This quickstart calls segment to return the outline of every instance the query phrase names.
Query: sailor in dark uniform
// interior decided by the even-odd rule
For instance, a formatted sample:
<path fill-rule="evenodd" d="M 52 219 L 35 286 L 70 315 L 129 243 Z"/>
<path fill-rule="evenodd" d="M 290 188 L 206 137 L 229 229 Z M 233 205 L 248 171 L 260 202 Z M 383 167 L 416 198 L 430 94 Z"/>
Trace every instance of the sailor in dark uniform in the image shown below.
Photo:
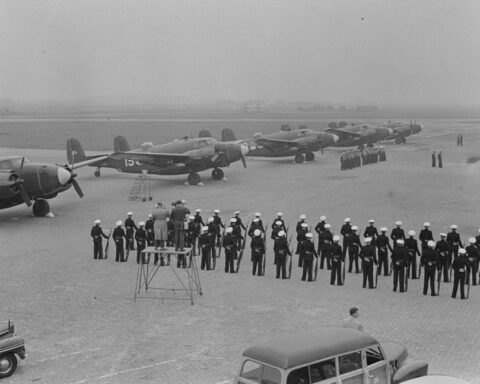
<path fill-rule="evenodd" d="M 137 229 L 137 227 L 133 219 L 132 220 L 133 213 L 128 211 L 127 215 L 127 219 L 125 221 L 126 243 L 126 248 L 124 249 L 135 250 L 134 243 L 134 233 Z"/>
<path fill-rule="evenodd" d="M 122 221 L 120 220 L 116 222 L 116 228 L 113 230 L 112 237 L 115 242 L 116 246 L 116 256 L 115 261 L 118 262 L 125 262 L 124 255 L 123 243 L 123 239 L 126 238 L 125 232 L 121 226 L 122 226 Z"/>
<path fill-rule="evenodd" d="M 435 246 L 435 242 L 433 240 L 429 240 L 427 244 L 427 248 L 422 249 L 421 264 L 424 268 L 424 276 L 423 295 L 427 295 L 428 291 L 428 285 L 430 285 L 431 295 L 436 297 L 435 288 L 435 274 L 436 268 L 439 264 L 438 253 L 434 250 Z"/>
<path fill-rule="evenodd" d="M 104 233 L 100 225 L 102 221 L 98 219 L 94 221 L 94 225 L 91 229 L 91 236 L 93 240 L 94 246 L 93 253 L 94 259 L 103 259 L 103 251 L 102 238 L 108 239 L 110 237 Z"/>

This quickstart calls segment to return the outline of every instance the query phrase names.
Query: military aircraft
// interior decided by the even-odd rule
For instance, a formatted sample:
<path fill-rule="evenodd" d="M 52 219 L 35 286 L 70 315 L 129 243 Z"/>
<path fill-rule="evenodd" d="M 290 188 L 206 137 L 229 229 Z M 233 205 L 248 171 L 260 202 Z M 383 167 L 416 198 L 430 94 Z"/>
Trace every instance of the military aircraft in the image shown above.
<path fill-rule="evenodd" d="M 60 166 L 53 164 L 31 162 L 24 157 L 20 156 L 10 156 L 6 157 L 0 157 L 0 209 L 4 209 L 25 203 L 27 206 L 31 206 L 33 201 L 33 212 L 35 216 L 43 217 L 51 210 L 47 200 L 56 197 L 58 193 L 62 192 L 73 186 L 79 196 L 83 198 L 83 193 L 79 185 L 75 179 L 76 175 L 73 171 L 73 166 Z"/>
<path fill-rule="evenodd" d="M 124 136 L 116 136 L 114 140 L 114 153 L 98 156 L 99 161 L 94 161 L 95 156 L 86 156 L 84 151 L 79 141 L 72 138 L 67 141 L 67 157 L 70 162 L 83 161 L 92 161 L 87 165 L 96 167 L 94 174 L 99 178 L 101 167 L 114 168 L 120 172 L 131 173 L 139 173 L 159 175 L 171 175 L 188 174 L 187 181 L 190 185 L 196 185 L 202 181 L 198 172 L 213 168 L 211 177 L 215 180 L 221 180 L 225 177 L 221 167 L 226 167 L 236 161 L 241 160 L 246 169 L 246 164 L 244 156 L 249 152 L 247 146 L 234 143 L 221 143 L 210 137 L 194 138 L 185 137 L 181 140 L 175 140 L 171 142 L 159 145 L 154 145 L 150 142 L 143 143 L 140 148 L 132 150 Z"/>
<path fill-rule="evenodd" d="M 301 163 L 305 161 L 313 161 L 315 157 L 314 152 L 332 145 L 338 140 L 338 136 L 334 134 L 322 132 L 316 132 L 303 125 L 296 129 L 292 130 L 288 125 L 282 125 L 281 131 L 269 134 L 256 133 L 252 137 L 244 139 L 237 140 L 233 132 L 230 128 L 224 128 L 221 133 L 223 142 L 234 142 L 248 146 L 248 156 L 257 157 L 281 157 L 294 156 L 295 163 Z"/>
<path fill-rule="evenodd" d="M 406 143 L 406 137 L 411 135 L 420 133 L 424 125 L 420 124 L 414 123 L 413 124 L 411 120 L 410 123 L 402 122 L 397 122 L 387 121 L 389 122 L 379 125 L 382 127 L 393 129 L 393 133 L 384 140 L 394 139 L 396 144 L 402 144 Z"/>
<path fill-rule="evenodd" d="M 339 140 L 334 143 L 333 146 L 338 147 L 346 147 L 355 146 L 372 145 L 372 144 L 385 139 L 393 134 L 393 129 L 388 127 L 379 127 L 369 124 L 348 124 L 344 122 L 337 123 L 332 122 L 328 125 L 329 127 L 325 131 L 339 136 Z"/>

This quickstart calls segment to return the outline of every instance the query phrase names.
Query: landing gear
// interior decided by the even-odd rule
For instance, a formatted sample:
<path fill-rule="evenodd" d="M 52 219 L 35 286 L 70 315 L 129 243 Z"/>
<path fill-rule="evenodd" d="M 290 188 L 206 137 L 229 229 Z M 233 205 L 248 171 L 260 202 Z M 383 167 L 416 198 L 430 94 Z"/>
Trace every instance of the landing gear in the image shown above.
<path fill-rule="evenodd" d="M 307 152 L 305 155 L 306 161 L 313 161 L 315 158 L 315 154 L 312 152 Z"/>
<path fill-rule="evenodd" d="M 224 171 L 219 168 L 214 168 L 212 171 L 212 179 L 218 181 L 223 179 L 224 177 Z"/>
<path fill-rule="evenodd" d="M 406 138 L 404 137 L 397 137 L 395 140 L 395 144 L 405 144 L 406 142 Z"/>
<path fill-rule="evenodd" d="M 101 173 L 100 172 L 100 168 L 97 168 L 94 173 L 95 178 L 96 177 L 100 177 Z"/>
<path fill-rule="evenodd" d="M 36 199 L 33 205 L 33 212 L 35 216 L 39 217 L 43 217 L 47 214 L 49 213 L 50 209 L 48 201 L 43 199 Z"/>
<path fill-rule="evenodd" d="M 188 184 L 192 185 L 196 185 L 200 183 L 201 182 L 201 178 L 199 174 L 195 172 L 193 172 L 188 175 L 187 180 Z"/>
<path fill-rule="evenodd" d="M 18 364 L 17 359 L 13 353 L 6 353 L 8 354 L 1 355 L 0 358 L 0 379 L 5 378 L 10 376 L 14 373 L 16 369 Z"/>
<path fill-rule="evenodd" d="M 306 160 L 305 159 L 304 155 L 300 154 L 297 154 L 294 159 L 295 163 L 302 163 Z"/>

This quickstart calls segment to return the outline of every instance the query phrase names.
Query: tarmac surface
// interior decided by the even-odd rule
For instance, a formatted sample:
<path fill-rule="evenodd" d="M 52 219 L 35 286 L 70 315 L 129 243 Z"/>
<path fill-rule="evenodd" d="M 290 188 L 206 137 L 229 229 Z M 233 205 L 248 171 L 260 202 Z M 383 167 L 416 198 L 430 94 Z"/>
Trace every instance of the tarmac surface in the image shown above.
<path fill-rule="evenodd" d="M 300 214 L 306 214 L 308 223 L 313 227 L 324 214 L 337 234 L 346 216 L 362 231 L 373 217 L 377 227 L 387 226 L 390 232 L 396 220 L 402 220 L 404 230 L 414 229 L 419 233 L 424 221 L 431 221 L 435 240 L 455 222 L 463 242 L 476 235 L 480 224 L 477 212 L 480 164 L 466 164 L 467 157 L 479 155 L 480 130 L 477 121 L 470 124 L 447 121 L 426 126 L 421 134 L 408 138 L 405 145 L 385 144 L 388 161 L 340 172 L 340 149 L 328 149 L 312 163 L 294 164 L 291 159 L 263 160 L 249 159 L 246 171 L 238 162 L 225 170 L 227 181 L 216 182 L 209 179 L 209 172 L 204 172 L 205 186 L 185 186 L 185 176 L 151 179 L 152 202 L 126 201 L 135 176 L 104 169 L 99 179 L 93 176 L 93 168 L 79 169 L 77 178 L 86 196 L 80 200 L 72 188 L 50 201 L 53 218 L 36 218 L 25 205 L 0 211 L 0 234 L 2 294 L 0 320 L 14 320 L 18 335 L 25 338 L 28 355 L 11 378 L 1 381 L 7 383 L 87 384 L 92 383 L 230 383 L 237 370 L 243 350 L 259 341 L 296 331 L 338 324 L 352 306 L 360 307 L 360 318 L 366 331 L 380 340 L 390 339 L 405 345 L 411 355 L 429 362 L 431 373 L 442 373 L 460 377 L 472 383 L 480 383 L 479 323 L 480 286 L 471 287 L 469 300 L 451 299 L 452 283 L 441 283 L 440 297 L 422 296 L 422 280 L 409 280 L 408 293 L 392 292 L 392 278 L 380 276 L 377 290 L 362 289 L 362 275 L 347 274 L 344 287 L 329 286 L 329 272 L 320 270 L 316 282 L 309 283 L 300 281 L 301 273 L 294 260 L 291 280 L 275 280 L 272 243 L 268 241 L 267 268 L 265 277 L 252 276 L 249 254 L 245 252 L 239 274 L 224 274 L 223 269 L 224 257 L 218 259 L 216 271 L 199 271 L 203 296 L 195 296 L 193 306 L 187 301 L 145 299 L 133 301 L 137 268 L 134 255 L 125 263 L 115 263 L 112 241 L 108 260 L 93 260 L 90 230 L 94 220 L 100 217 L 105 233 L 130 210 L 136 222 L 144 220 L 156 201 L 170 202 L 185 198 L 190 209 L 202 208 L 204 220 L 218 207 L 225 222 L 238 209 L 244 221 L 249 222 L 255 212 L 260 210 L 264 223 L 270 225 L 277 211 L 282 211 L 287 224 L 293 229 Z M 0 155 L 25 155 L 32 161 L 65 162 L 65 151 L 0 148 Z M 169 267 L 159 269 L 155 284 L 167 287 L 179 286 Z M 444 169 L 431 168 L 432 150 L 443 150 Z M 464 147 L 456 147 L 457 133 L 464 133 Z"/>

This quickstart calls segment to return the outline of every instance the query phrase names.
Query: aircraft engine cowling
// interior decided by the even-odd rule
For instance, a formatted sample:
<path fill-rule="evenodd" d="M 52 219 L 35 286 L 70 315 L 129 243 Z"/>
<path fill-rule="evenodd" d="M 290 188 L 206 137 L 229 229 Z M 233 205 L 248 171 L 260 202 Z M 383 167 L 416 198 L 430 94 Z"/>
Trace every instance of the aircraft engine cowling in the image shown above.
<path fill-rule="evenodd" d="M 299 149 L 307 149 L 310 151 L 315 151 L 320 149 L 321 147 L 321 141 L 316 137 L 303 137 L 305 138 L 301 138 L 297 139 L 297 141 Z"/>
<path fill-rule="evenodd" d="M 13 196 L 17 194 L 18 192 L 15 183 L 18 177 L 18 175 L 13 172 L 9 172 L 11 173 L 0 173 L 0 187 L 2 191 L 2 194 L 6 194 L 5 198 L 8 198 Z M 4 187 L 8 187 L 9 188 L 4 188 Z"/>
<path fill-rule="evenodd" d="M 244 146 L 238 144 L 228 143 L 218 143 L 215 145 L 215 149 L 217 156 L 212 157 L 212 162 L 216 163 L 217 166 L 221 167 L 225 167 L 230 165 L 230 163 L 241 160 L 246 168 L 245 158 L 244 160 L 244 154 L 248 152 L 248 149 Z"/>
<path fill-rule="evenodd" d="M 192 160 L 210 159 L 211 158 L 216 155 L 216 151 L 214 147 L 210 146 L 211 147 L 206 147 L 193 150 L 190 151 L 185 154 L 189 155 Z"/>

